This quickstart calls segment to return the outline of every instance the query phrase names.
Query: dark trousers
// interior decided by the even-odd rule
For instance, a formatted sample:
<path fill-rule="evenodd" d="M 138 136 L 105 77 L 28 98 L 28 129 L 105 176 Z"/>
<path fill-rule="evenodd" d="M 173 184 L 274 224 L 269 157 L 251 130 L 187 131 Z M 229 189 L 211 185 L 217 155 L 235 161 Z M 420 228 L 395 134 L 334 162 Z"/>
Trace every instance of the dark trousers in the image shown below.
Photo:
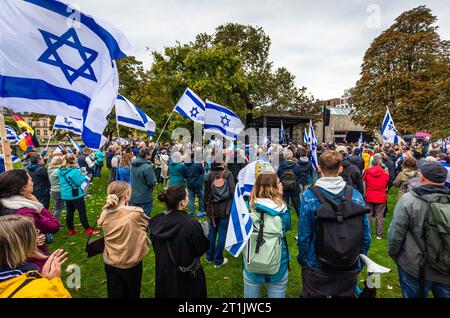
<path fill-rule="evenodd" d="M 113 183 L 111 182 L 115 181 L 116 169 L 111 167 L 109 169 L 110 173 L 109 174 L 109 179 L 108 184 Z"/>
<path fill-rule="evenodd" d="M 47 196 L 43 196 L 37 197 L 38 201 L 44 206 L 44 208 L 48 210 L 50 205 L 50 194 Z"/>
<path fill-rule="evenodd" d="M 289 207 L 291 201 L 298 218 L 299 215 L 300 209 L 300 194 L 298 193 L 285 193 L 283 196 L 283 198 L 287 206 Z"/>
<path fill-rule="evenodd" d="M 142 262 L 132 268 L 128 269 L 121 269 L 105 264 L 105 270 L 107 278 L 107 284 L 108 298 L 140 298 L 141 286 L 143 269 Z"/>
<path fill-rule="evenodd" d="M 93 176 L 96 177 L 100 178 L 101 176 L 102 165 L 99 165 L 95 164 L 94 167 L 94 172 Z"/>
<path fill-rule="evenodd" d="M 84 228 L 86 229 L 90 228 L 87 217 L 85 204 L 84 197 L 83 197 L 73 200 L 65 200 L 67 212 L 66 220 L 68 229 L 73 231 L 74 227 L 74 214 L 75 210 L 78 210 L 80 220 Z"/>
<path fill-rule="evenodd" d="M 358 277 L 356 272 L 350 271 L 328 271 L 306 268 L 302 268 L 302 286 L 301 298 L 322 298 L 326 297 L 347 298 L 354 298 Z"/>

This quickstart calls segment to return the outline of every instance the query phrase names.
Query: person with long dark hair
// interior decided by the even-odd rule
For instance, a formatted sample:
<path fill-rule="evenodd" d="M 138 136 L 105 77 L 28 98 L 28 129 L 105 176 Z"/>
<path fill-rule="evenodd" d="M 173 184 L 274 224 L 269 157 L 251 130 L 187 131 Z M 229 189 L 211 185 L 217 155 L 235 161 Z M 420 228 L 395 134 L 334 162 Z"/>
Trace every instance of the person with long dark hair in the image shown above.
<path fill-rule="evenodd" d="M 32 218 L 36 227 L 39 232 L 39 239 L 38 250 L 44 255 L 49 256 L 50 254 L 47 246 L 45 243 L 45 234 L 52 234 L 57 232 L 60 228 L 60 224 L 56 218 L 38 200 L 33 194 L 33 184 L 32 179 L 26 170 L 18 169 L 14 169 L 0 174 L 0 216 L 13 214 L 26 216 Z M 46 259 L 38 258 L 28 259 L 27 262 L 34 264 L 42 269 L 45 263 Z"/>
<path fill-rule="evenodd" d="M 152 218 L 149 223 L 150 233 L 150 238 L 155 252 L 156 266 L 155 298 L 205 298 L 207 295 L 206 278 L 202 267 L 200 263 L 200 257 L 209 249 L 209 242 L 200 223 L 193 217 L 188 215 L 185 210 L 188 204 L 188 197 L 186 189 L 183 185 L 177 185 L 166 188 L 168 189 L 158 195 L 158 199 L 166 204 L 166 211 Z"/>

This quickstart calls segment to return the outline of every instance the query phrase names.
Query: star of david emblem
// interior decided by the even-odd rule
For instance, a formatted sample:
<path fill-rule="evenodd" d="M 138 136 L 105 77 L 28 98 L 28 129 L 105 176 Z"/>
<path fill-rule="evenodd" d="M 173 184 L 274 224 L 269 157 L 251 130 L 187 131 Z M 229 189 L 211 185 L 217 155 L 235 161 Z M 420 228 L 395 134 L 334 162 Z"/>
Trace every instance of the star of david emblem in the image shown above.
<path fill-rule="evenodd" d="M 197 107 L 193 107 L 191 111 L 190 110 L 191 117 L 197 117 L 198 113 L 199 115 L 199 110 L 198 112 Z"/>
<path fill-rule="evenodd" d="M 92 64 L 96 59 L 99 53 L 89 48 L 82 45 L 74 28 L 70 28 L 67 32 L 60 36 L 51 33 L 40 29 L 39 30 L 47 46 L 47 50 L 39 57 L 38 61 L 55 66 L 60 68 L 69 83 L 71 84 L 80 77 L 97 82 L 95 74 L 92 67 Z M 83 62 L 83 64 L 77 68 L 66 64 L 59 55 L 58 50 L 65 46 L 69 47 L 77 51 Z"/>
<path fill-rule="evenodd" d="M 67 123 L 69 125 L 73 124 L 72 123 L 72 121 L 71 121 L 67 118 L 64 119 L 65 123 Z"/>
<path fill-rule="evenodd" d="M 231 120 L 226 116 L 228 115 L 223 115 L 225 116 L 221 116 L 221 122 L 224 128 L 225 127 L 230 126 L 229 124 Z"/>
<path fill-rule="evenodd" d="M 392 123 L 389 123 L 388 125 L 388 129 L 391 130 L 395 129 L 394 128 L 394 125 L 393 127 Z"/>

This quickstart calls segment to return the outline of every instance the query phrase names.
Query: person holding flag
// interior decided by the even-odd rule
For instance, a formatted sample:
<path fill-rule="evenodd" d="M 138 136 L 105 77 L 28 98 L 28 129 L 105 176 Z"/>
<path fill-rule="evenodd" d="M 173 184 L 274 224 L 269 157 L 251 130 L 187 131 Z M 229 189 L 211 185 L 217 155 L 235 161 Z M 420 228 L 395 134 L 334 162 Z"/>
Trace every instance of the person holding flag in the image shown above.
<path fill-rule="evenodd" d="M 385 116 L 382 124 L 381 131 L 384 144 L 385 143 L 399 144 L 398 132 L 396 128 L 395 127 L 392 117 L 388 108 L 387 107 Z"/>

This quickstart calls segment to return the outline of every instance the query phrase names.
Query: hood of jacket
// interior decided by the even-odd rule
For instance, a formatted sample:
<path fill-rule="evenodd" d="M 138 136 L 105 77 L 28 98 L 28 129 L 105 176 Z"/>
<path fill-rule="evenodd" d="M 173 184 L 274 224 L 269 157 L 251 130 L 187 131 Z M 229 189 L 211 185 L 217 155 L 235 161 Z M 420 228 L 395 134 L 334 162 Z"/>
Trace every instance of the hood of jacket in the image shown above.
<path fill-rule="evenodd" d="M 168 240 L 174 237 L 181 229 L 184 225 L 184 223 L 180 222 L 180 218 L 175 216 L 180 213 L 187 214 L 183 211 L 172 211 L 167 213 L 161 214 L 151 219 L 149 226 L 150 231 L 152 236 L 159 240 Z M 175 215 L 169 215 L 173 213 Z"/>
<path fill-rule="evenodd" d="M 137 158 L 136 159 L 132 161 L 131 165 L 135 167 L 139 167 L 145 164 L 150 164 L 150 161 L 144 159 L 144 158 L 139 157 Z"/>
<path fill-rule="evenodd" d="M 31 172 L 35 171 L 36 170 L 40 167 L 38 164 L 30 163 L 27 167 L 27 169 Z"/>
<path fill-rule="evenodd" d="M 297 163 L 297 162 L 292 161 L 288 160 L 284 160 L 286 161 L 283 161 L 282 165 L 287 169 L 291 169 L 295 167 Z"/>
<path fill-rule="evenodd" d="M 309 158 L 307 157 L 300 157 L 298 161 L 298 164 L 303 165 L 308 163 L 309 162 Z"/>
<path fill-rule="evenodd" d="M 344 169 L 352 165 L 353 165 L 348 159 L 348 157 L 346 157 L 346 159 L 342 161 L 342 165 Z"/>
<path fill-rule="evenodd" d="M 315 186 L 322 188 L 322 189 L 331 193 L 335 195 L 337 195 L 342 192 L 345 188 L 346 187 L 346 183 L 343 179 L 342 177 L 323 177 L 319 179 L 316 181 Z"/>
<path fill-rule="evenodd" d="M 384 173 L 386 173 L 384 169 L 380 166 L 372 166 L 371 168 L 367 169 L 367 174 L 371 175 L 373 177 L 377 178 L 381 177 Z"/>
<path fill-rule="evenodd" d="M 418 172 L 415 170 L 405 169 L 405 170 L 401 172 L 408 178 L 414 178 L 418 176 Z"/>
<path fill-rule="evenodd" d="M 279 215 L 284 213 L 288 210 L 286 206 L 283 202 L 281 205 L 276 204 L 275 202 L 270 199 L 262 198 L 257 198 L 255 204 L 255 209 L 257 209 L 273 216 Z"/>
<path fill-rule="evenodd" d="M 413 190 L 413 191 L 417 196 L 422 197 L 425 199 L 433 201 L 439 197 L 442 196 L 449 196 L 449 200 L 450 198 L 450 189 L 447 189 L 443 186 L 425 185 L 423 185 L 414 189 Z"/>

